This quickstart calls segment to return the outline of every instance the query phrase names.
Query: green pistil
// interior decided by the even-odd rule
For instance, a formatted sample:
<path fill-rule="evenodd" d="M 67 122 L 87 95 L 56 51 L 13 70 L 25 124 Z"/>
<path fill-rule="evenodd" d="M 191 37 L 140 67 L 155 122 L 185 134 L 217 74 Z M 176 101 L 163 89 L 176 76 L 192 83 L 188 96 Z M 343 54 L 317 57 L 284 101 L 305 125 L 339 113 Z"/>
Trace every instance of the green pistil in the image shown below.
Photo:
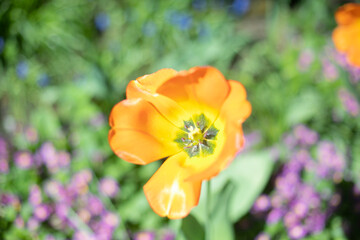
<path fill-rule="evenodd" d="M 178 145 L 181 148 L 191 157 L 200 156 L 200 155 L 205 156 L 209 155 L 213 153 L 216 146 L 216 136 L 219 130 L 212 125 L 210 126 L 211 122 L 206 118 L 204 114 L 199 115 L 195 115 L 192 120 L 184 121 L 184 126 L 181 131 L 177 134 L 177 138 L 174 140 Z"/>

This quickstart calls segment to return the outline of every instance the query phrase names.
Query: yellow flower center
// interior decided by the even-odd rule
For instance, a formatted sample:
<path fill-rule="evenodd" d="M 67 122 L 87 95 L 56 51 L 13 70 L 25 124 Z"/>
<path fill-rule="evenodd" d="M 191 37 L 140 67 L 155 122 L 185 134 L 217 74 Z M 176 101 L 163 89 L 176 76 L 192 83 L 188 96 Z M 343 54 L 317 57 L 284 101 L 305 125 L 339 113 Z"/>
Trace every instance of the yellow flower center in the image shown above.
<path fill-rule="evenodd" d="M 184 121 L 184 127 L 178 132 L 177 136 L 174 140 L 182 150 L 184 150 L 190 157 L 201 156 L 199 155 L 205 156 L 213 153 L 216 146 L 216 136 L 218 131 L 205 116 L 204 114 L 203 114 L 193 116 L 189 121 Z"/>
<path fill-rule="evenodd" d="M 196 127 L 190 126 L 189 130 L 188 137 L 190 140 L 193 140 L 193 142 L 197 142 L 197 143 L 201 142 L 201 141 L 203 138 L 203 134 L 200 129 Z"/>

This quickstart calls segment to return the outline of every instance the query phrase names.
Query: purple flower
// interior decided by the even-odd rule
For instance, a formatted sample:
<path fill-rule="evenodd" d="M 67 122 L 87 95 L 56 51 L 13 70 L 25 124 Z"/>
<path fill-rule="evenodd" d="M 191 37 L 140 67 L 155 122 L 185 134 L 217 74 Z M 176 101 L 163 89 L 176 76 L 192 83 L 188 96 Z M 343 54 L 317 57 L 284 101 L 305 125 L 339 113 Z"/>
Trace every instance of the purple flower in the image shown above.
<path fill-rule="evenodd" d="M 325 214 L 318 211 L 316 211 L 306 218 L 305 223 L 306 228 L 308 232 L 312 233 L 316 233 L 320 232 L 324 229 L 326 221 L 326 217 Z"/>
<path fill-rule="evenodd" d="M 62 202 L 70 204 L 71 202 L 71 198 L 70 198 L 68 193 L 64 186 L 60 183 L 54 180 L 51 180 L 47 182 L 46 181 L 44 189 L 46 194 L 50 197 L 54 199 L 55 201 Z"/>
<path fill-rule="evenodd" d="M 108 227 L 112 228 L 116 228 L 118 226 L 119 222 L 120 221 L 118 216 L 116 214 L 109 212 L 105 212 L 107 213 L 104 213 L 102 217 L 103 221 Z"/>
<path fill-rule="evenodd" d="M 357 197 L 359 197 L 360 195 L 360 189 L 358 185 L 354 185 L 353 190 L 353 194 Z"/>
<path fill-rule="evenodd" d="M 257 144 L 261 141 L 262 137 L 260 132 L 256 131 L 253 132 L 244 136 L 245 140 L 245 144 L 243 149 L 240 151 L 244 151 L 249 149 Z"/>
<path fill-rule="evenodd" d="M 299 224 L 300 220 L 300 218 L 293 212 L 291 211 L 289 211 L 284 215 L 284 219 L 283 219 L 285 226 L 289 229 Z"/>
<path fill-rule="evenodd" d="M 305 237 L 307 233 L 306 232 L 306 231 L 303 226 L 299 225 L 297 225 L 293 227 L 288 230 L 288 235 L 290 238 L 291 239 L 301 239 Z"/>
<path fill-rule="evenodd" d="M 318 141 L 318 134 L 314 131 L 310 129 L 304 125 L 297 125 L 294 130 L 294 134 L 298 141 L 301 145 L 310 146 L 314 144 Z"/>
<path fill-rule="evenodd" d="M 69 153 L 64 151 L 60 151 L 57 156 L 58 160 L 58 165 L 61 167 L 67 167 L 70 163 L 70 155 Z"/>
<path fill-rule="evenodd" d="M 322 63 L 323 73 L 326 79 L 330 81 L 333 81 L 337 79 L 339 74 L 337 68 L 326 58 L 322 60 Z"/>
<path fill-rule="evenodd" d="M 88 223 L 89 222 L 91 218 L 91 214 L 87 209 L 83 208 L 79 210 L 78 209 L 77 213 L 79 217 L 84 223 Z"/>
<path fill-rule="evenodd" d="M 99 240 L 112 240 L 113 229 L 110 229 L 106 227 L 101 227 L 103 228 L 99 228 L 99 229 L 96 233 L 96 239 Z"/>
<path fill-rule="evenodd" d="M 47 142 L 43 144 L 39 150 L 39 153 L 42 163 L 44 163 L 47 167 L 49 170 L 53 172 L 57 170 L 58 166 L 58 158 L 56 150 L 51 142 Z"/>
<path fill-rule="evenodd" d="M 81 231 L 78 231 L 73 235 L 72 240 L 96 240 L 96 238 L 93 234 Z"/>
<path fill-rule="evenodd" d="M 111 197 L 115 197 L 119 190 L 118 184 L 117 183 L 114 179 L 110 178 L 104 178 L 100 180 L 99 186 L 99 190 L 103 195 L 113 198 Z"/>
<path fill-rule="evenodd" d="M 92 155 L 92 160 L 96 162 L 101 162 L 103 161 L 105 157 L 104 156 L 101 152 L 97 151 L 95 151 Z"/>
<path fill-rule="evenodd" d="M 351 77 L 351 81 L 353 84 L 357 84 L 360 80 L 360 67 L 356 67 L 356 66 L 349 65 L 347 69 L 348 69 L 349 72 Z"/>
<path fill-rule="evenodd" d="M 54 236 L 50 235 L 46 235 L 45 240 L 56 240 L 56 238 Z"/>
<path fill-rule="evenodd" d="M 90 195 L 87 200 L 87 207 L 91 213 L 92 214 L 96 216 L 101 215 L 104 209 L 103 204 L 100 199 L 93 195 Z"/>
<path fill-rule="evenodd" d="M 336 51 L 334 51 L 335 59 L 340 66 L 341 66 L 350 73 L 351 80 L 354 85 L 360 81 L 360 68 L 348 63 L 347 59 L 345 54 L 340 53 Z"/>
<path fill-rule="evenodd" d="M 360 107 L 359 104 L 356 99 L 351 93 L 344 89 L 340 89 L 338 93 L 340 99 L 342 103 L 342 104 L 348 113 L 354 117 L 358 116 L 360 111 Z"/>
<path fill-rule="evenodd" d="M 269 197 L 266 195 L 262 195 L 258 197 L 253 206 L 253 210 L 256 212 L 262 212 L 267 211 L 270 207 L 271 205 Z"/>
<path fill-rule="evenodd" d="M 14 159 L 15 163 L 18 167 L 22 169 L 26 169 L 30 168 L 33 164 L 33 159 L 30 153 L 26 151 L 22 151 L 15 153 Z"/>
<path fill-rule="evenodd" d="M 290 161 L 284 166 L 283 175 L 289 173 L 295 174 L 299 174 L 300 172 L 304 167 L 305 166 L 312 162 L 311 156 L 307 150 L 298 150 L 300 151 L 296 151 L 291 157 Z"/>
<path fill-rule="evenodd" d="M 24 228 L 25 223 L 24 222 L 23 218 L 21 216 L 17 216 L 15 220 L 15 224 L 17 228 Z"/>
<path fill-rule="evenodd" d="M 262 233 L 258 234 L 255 238 L 255 240 L 270 240 L 270 236 L 268 234 L 264 233 Z"/>
<path fill-rule="evenodd" d="M 34 212 L 34 216 L 39 222 L 43 222 L 43 221 L 47 220 L 50 215 L 52 210 L 50 206 L 45 204 L 42 204 L 35 206 Z"/>
<path fill-rule="evenodd" d="M 268 215 L 266 220 L 267 224 L 272 224 L 276 223 L 280 221 L 284 215 L 284 210 L 283 210 L 279 208 L 275 208 L 271 210 Z"/>
<path fill-rule="evenodd" d="M 40 225 L 39 220 L 34 217 L 33 217 L 29 218 L 29 219 L 27 223 L 27 228 L 31 231 L 36 231 L 38 229 L 39 225 Z"/>
<path fill-rule="evenodd" d="M 3 38 L 4 37 L 0 37 L 0 55 L 2 53 L 5 43 L 5 42 Z"/>
<path fill-rule="evenodd" d="M 271 198 L 271 204 L 273 208 L 281 208 L 283 205 L 285 201 L 285 200 L 280 194 L 276 193 L 277 194 L 273 194 Z"/>
<path fill-rule="evenodd" d="M 312 51 L 308 50 L 303 50 L 305 51 L 302 51 L 299 57 L 298 62 L 299 70 L 302 71 L 302 72 L 307 70 L 312 63 L 314 59 L 314 55 Z"/>
<path fill-rule="evenodd" d="M 135 234 L 134 239 L 135 240 L 154 240 L 155 238 L 155 233 L 150 231 L 142 231 L 144 232 L 139 232 Z"/>
<path fill-rule="evenodd" d="M 59 219 L 64 221 L 65 219 L 66 221 L 67 217 L 69 210 L 69 206 L 67 204 L 63 203 L 57 203 L 55 206 L 55 213 Z"/>
<path fill-rule="evenodd" d="M 281 195 L 287 199 L 289 199 L 293 197 L 297 192 L 297 189 L 300 182 L 300 178 L 299 177 L 296 173 L 290 172 L 284 175 L 280 176 L 277 177 L 275 183 L 276 189 L 279 193 Z"/>
<path fill-rule="evenodd" d="M 320 207 L 321 202 L 321 198 L 318 192 L 317 193 L 313 187 L 313 186 L 303 184 L 299 189 L 298 192 L 299 194 L 297 199 L 300 201 L 305 202 L 307 203 L 308 207 L 308 208 L 312 208 L 315 209 Z"/>
<path fill-rule="evenodd" d="M 339 193 L 335 193 L 331 198 L 329 202 L 331 207 L 335 207 L 334 208 L 338 206 L 341 202 L 341 195 Z"/>
<path fill-rule="evenodd" d="M 8 158 L 7 144 L 5 140 L 1 137 L 0 138 L 0 157 Z"/>
<path fill-rule="evenodd" d="M 100 127 L 104 125 L 106 121 L 105 116 L 101 113 L 96 114 L 94 117 L 93 116 L 90 120 L 90 125 L 94 127 Z"/>
<path fill-rule="evenodd" d="M 25 130 L 25 135 L 27 140 L 31 143 L 36 143 L 38 140 L 38 134 L 36 130 L 37 129 L 35 129 L 31 127 L 27 127 Z"/>
<path fill-rule="evenodd" d="M 12 206 L 17 209 L 18 208 L 20 207 L 20 202 L 19 198 L 15 195 L 13 194 L 4 193 L 0 194 L 0 203 L 6 206 Z"/>
<path fill-rule="evenodd" d="M 172 231 L 168 230 L 166 231 L 165 232 L 161 238 L 161 240 L 175 240 L 175 235 Z"/>
<path fill-rule="evenodd" d="M 93 229 L 96 235 L 96 238 L 100 240 L 111 240 L 112 238 L 113 233 L 114 229 L 115 228 L 111 227 L 104 222 L 102 221 L 95 221 L 97 222 L 93 222 L 90 224 L 92 229 Z"/>
<path fill-rule="evenodd" d="M 9 169 L 9 167 L 7 159 L 0 156 L 0 173 L 8 173 Z"/>
<path fill-rule="evenodd" d="M 334 144 L 328 141 L 324 141 L 318 144 L 318 162 L 319 164 L 317 173 L 319 177 L 324 178 L 335 177 L 333 176 L 339 175 L 336 173 L 342 173 L 345 168 L 345 160 L 342 155 L 338 153 Z"/>
<path fill-rule="evenodd" d="M 307 203 L 307 202 L 297 200 L 291 203 L 291 208 L 294 214 L 296 214 L 297 217 L 302 219 L 303 218 L 305 217 L 308 212 L 309 207 Z"/>
<path fill-rule="evenodd" d="M 75 228 L 65 219 L 61 219 L 56 215 L 51 215 L 50 218 L 49 222 L 52 228 L 54 228 L 56 230 L 64 230 L 68 227 L 70 227 Z"/>
<path fill-rule="evenodd" d="M 74 175 L 73 176 L 69 185 L 68 190 L 73 194 L 78 194 L 82 195 L 87 193 L 88 191 L 88 185 L 89 183 L 92 179 L 92 174 L 90 170 L 86 169 L 85 169 L 78 172 Z"/>
<path fill-rule="evenodd" d="M 295 145 L 296 147 L 297 141 L 294 135 L 292 134 L 287 133 L 287 135 L 286 133 L 283 137 L 283 141 L 288 149 L 294 149 Z"/>
<path fill-rule="evenodd" d="M 33 185 L 32 187 L 31 185 L 29 196 L 29 201 L 33 206 L 37 206 L 37 205 L 41 204 L 42 200 L 41 190 L 40 189 L 38 185 Z"/>

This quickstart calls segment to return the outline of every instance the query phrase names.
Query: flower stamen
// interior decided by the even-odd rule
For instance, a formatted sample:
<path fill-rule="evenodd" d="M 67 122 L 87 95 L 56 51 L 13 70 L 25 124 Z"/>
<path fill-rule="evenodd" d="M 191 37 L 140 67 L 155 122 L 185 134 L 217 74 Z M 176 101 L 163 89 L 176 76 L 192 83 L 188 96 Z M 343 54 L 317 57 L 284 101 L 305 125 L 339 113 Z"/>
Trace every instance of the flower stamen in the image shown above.
<path fill-rule="evenodd" d="M 199 156 L 200 154 L 204 156 L 213 153 L 214 149 L 216 145 L 214 140 L 216 140 L 216 136 L 218 131 L 205 116 L 203 113 L 199 115 L 195 115 L 191 120 L 184 121 L 184 126 L 181 132 L 179 132 L 175 140 L 180 148 L 181 148 L 191 157 Z M 196 125 L 193 123 L 196 122 Z"/>

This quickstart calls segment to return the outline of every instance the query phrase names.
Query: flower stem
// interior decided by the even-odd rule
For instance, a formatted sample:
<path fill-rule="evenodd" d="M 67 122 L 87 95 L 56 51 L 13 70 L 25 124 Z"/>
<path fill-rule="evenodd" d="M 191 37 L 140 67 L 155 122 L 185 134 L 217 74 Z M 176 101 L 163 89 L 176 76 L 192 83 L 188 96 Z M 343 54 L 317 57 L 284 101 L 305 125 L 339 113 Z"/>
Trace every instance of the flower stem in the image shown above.
<path fill-rule="evenodd" d="M 206 214 L 205 225 L 205 240 L 211 240 L 211 183 L 209 179 L 206 183 L 207 188 L 206 207 L 206 211 L 205 209 Z"/>

